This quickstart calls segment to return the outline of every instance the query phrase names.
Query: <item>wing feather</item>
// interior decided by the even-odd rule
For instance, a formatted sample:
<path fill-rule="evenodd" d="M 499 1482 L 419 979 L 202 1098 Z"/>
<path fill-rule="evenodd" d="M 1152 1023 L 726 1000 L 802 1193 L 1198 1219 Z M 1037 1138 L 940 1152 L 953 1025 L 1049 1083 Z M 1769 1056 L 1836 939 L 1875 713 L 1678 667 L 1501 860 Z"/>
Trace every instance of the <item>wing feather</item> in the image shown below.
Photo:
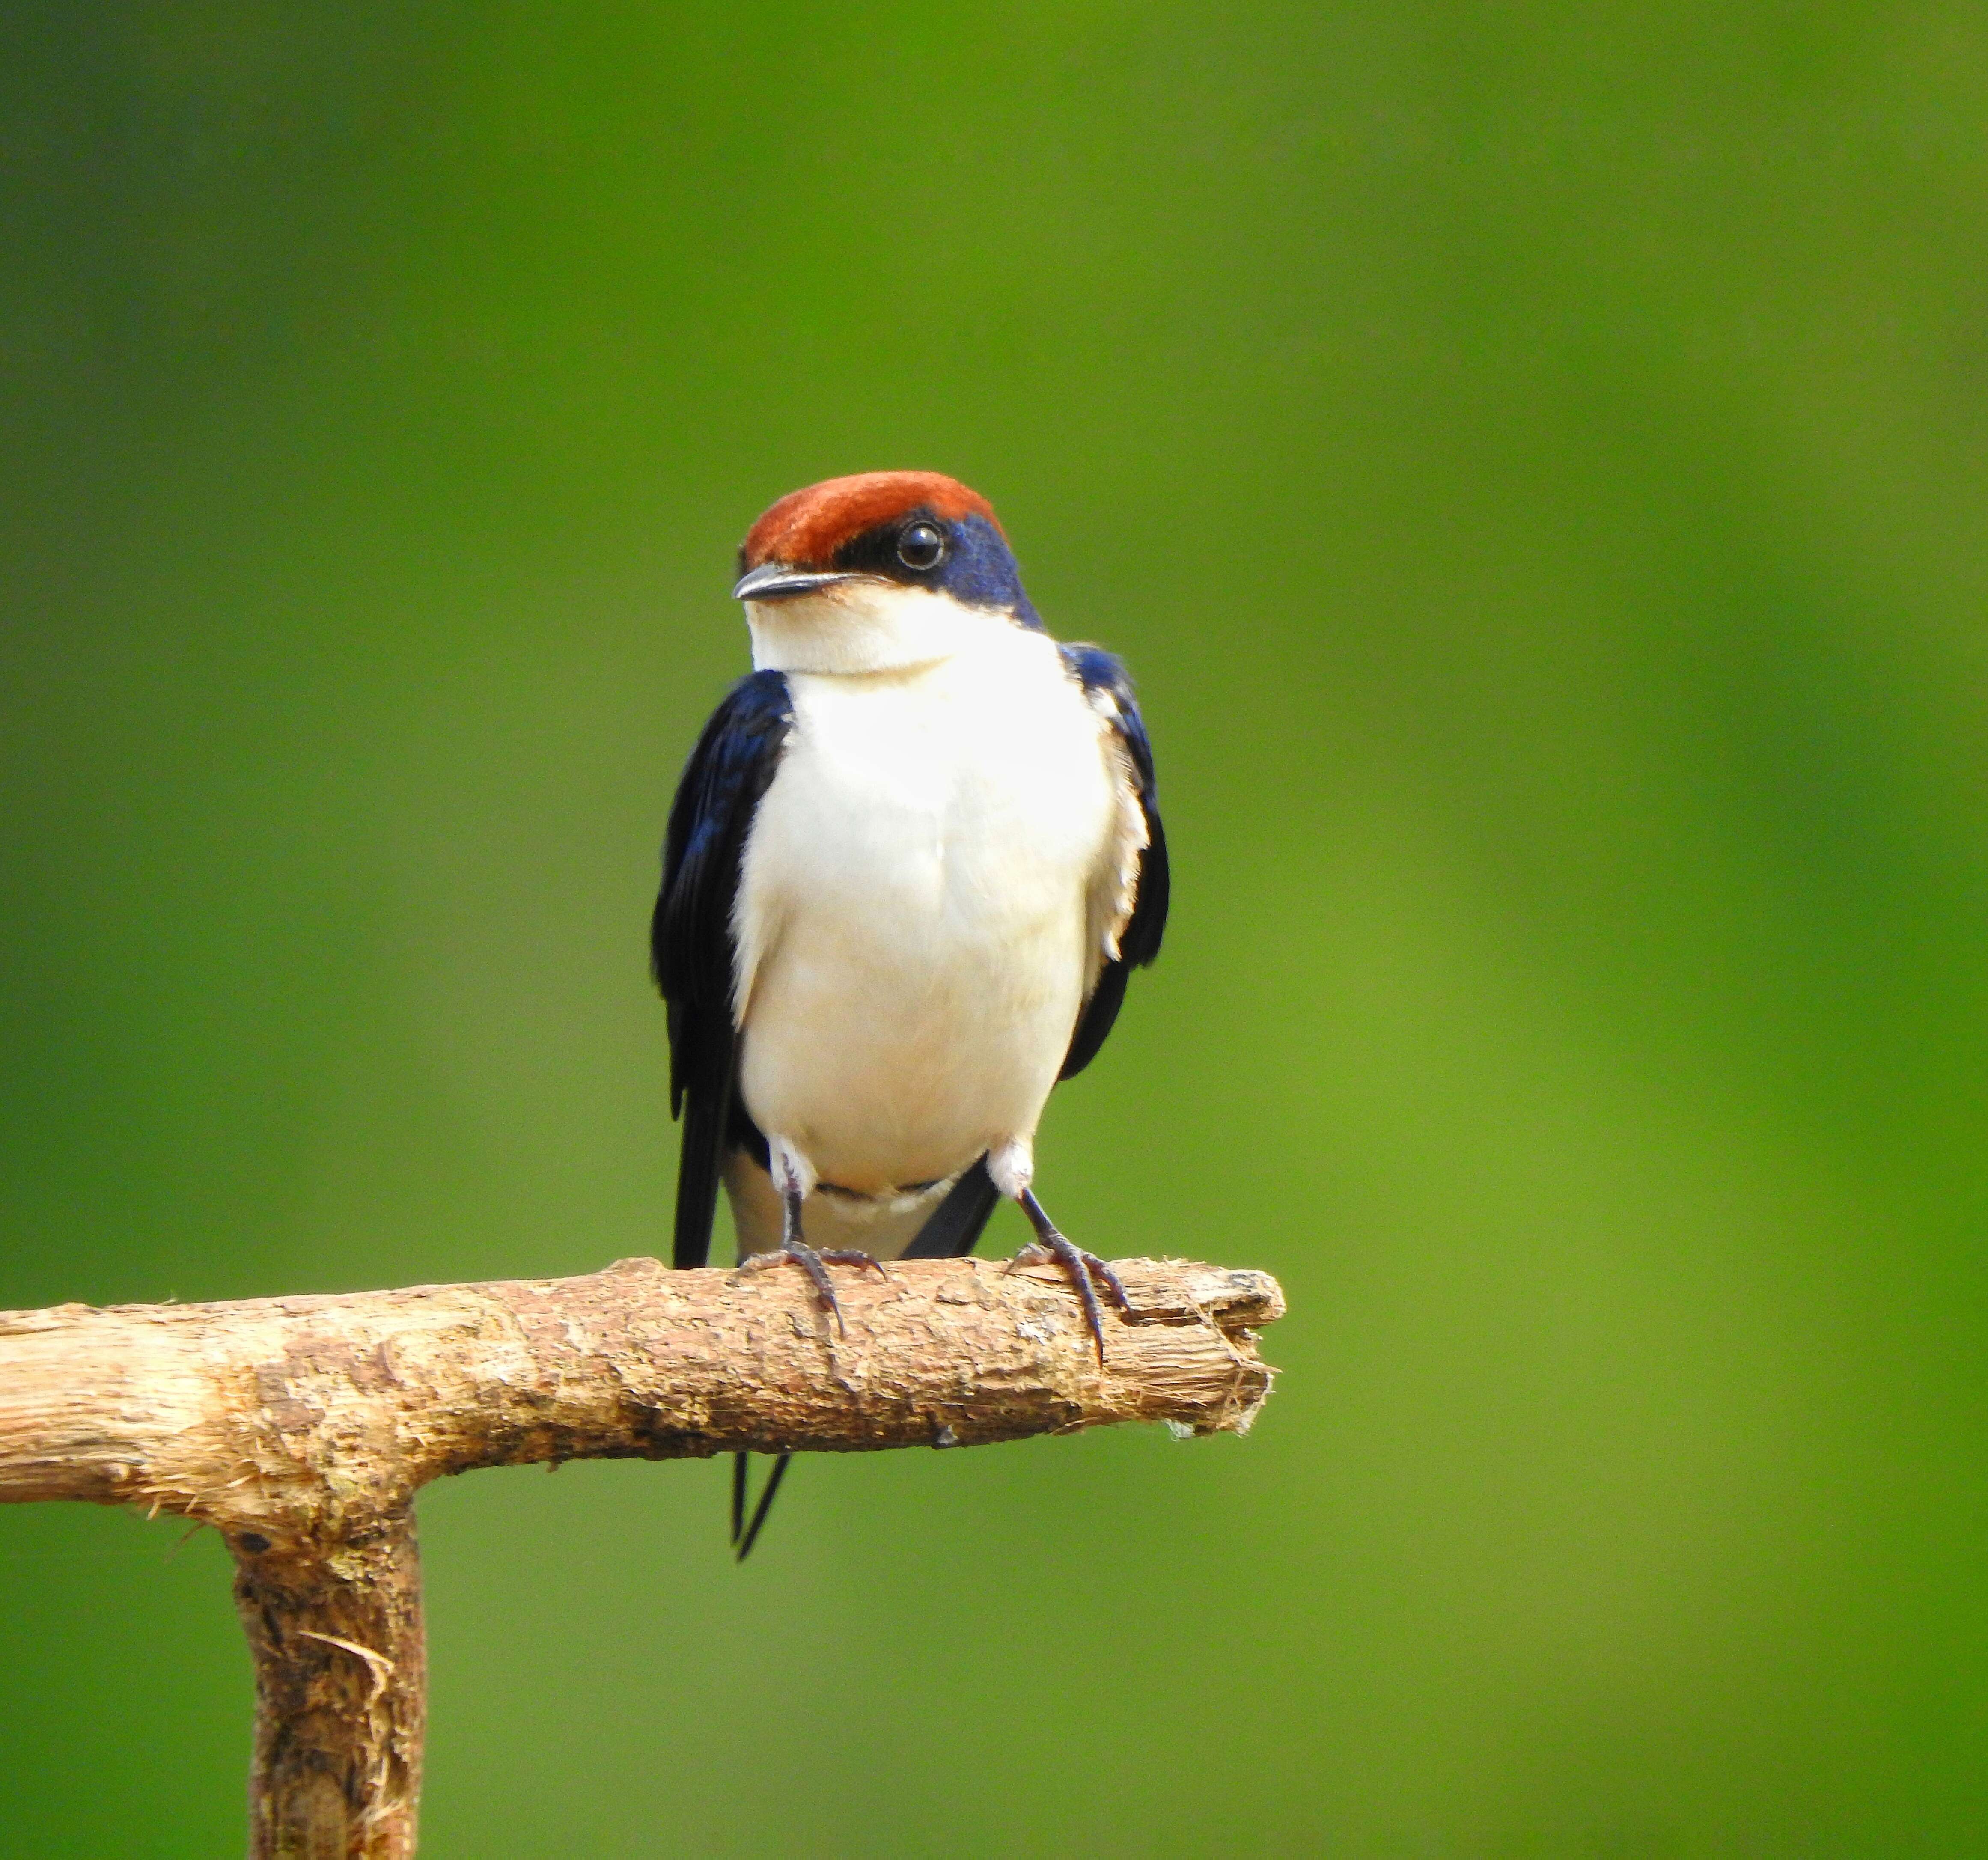
<path fill-rule="evenodd" d="M 1131 969 L 1151 964 L 1159 954 L 1168 909 L 1170 881 L 1166 841 L 1157 801 L 1156 780 L 1151 749 L 1128 675 L 1117 657 L 1094 645 L 1067 644 L 1060 648 L 1066 665 L 1112 733 L 1120 752 L 1128 810 L 1134 806 L 1144 824 L 1143 843 L 1137 832 L 1121 832 L 1118 866 L 1106 876 L 1112 886 L 1101 942 L 1107 956 L 1077 1021 L 1059 1077 L 1070 1078 L 1082 1070 L 1097 1054 L 1117 1018 Z"/>
<path fill-rule="evenodd" d="M 775 774 L 793 726 L 793 703 L 783 675 L 759 671 L 737 682 L 713 715 L 688 761 L 670 812 L 664 854 L 662 881 L 651 922 L 652 972 L 668 1006 L 672 1115 L 683 1118 L 673 1245 L 674 1263 L 679 1268 L 703 1265 L 708 1256 L 722 1168 L 727 1149 L 752 1135 L 735 1098 L 736 1037 L 733 1010 L 736 960 L 732 920 L 744 850 L 754 814 Z"/>

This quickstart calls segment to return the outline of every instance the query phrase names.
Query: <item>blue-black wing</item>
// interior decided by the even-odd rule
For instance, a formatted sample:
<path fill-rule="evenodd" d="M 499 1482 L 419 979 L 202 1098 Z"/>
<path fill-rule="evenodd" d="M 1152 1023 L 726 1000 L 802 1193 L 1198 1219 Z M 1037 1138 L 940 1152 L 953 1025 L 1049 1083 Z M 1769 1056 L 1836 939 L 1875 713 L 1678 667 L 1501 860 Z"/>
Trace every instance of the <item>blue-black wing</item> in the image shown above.
<path fill-rule="evenodd" d="M 1149 840 L 1141 857 L 1133 909 L 1119 940 L 1119 956 L 1106 965 L 1080 1016 L 1059 1077 L 1068 1079 L 1084 1070 L 1100 1048 L 1117 1016 L 1131 969 L 1151 964 L 1159 954 L 1168 905 L 1169 871 L 1164 830 L 1157 802 L 1156 781 L 1151 749 L 1129 677 L 1120 660 L 1100 647 L 1067 644 L 1059 649 L 1067 668 L 1116 730 L 1134 771 Z"/>
<path fill-rule="evenodd" d="M 759 671 L 738 681 L 709 720 L 688 760 L 669 813 L 661 888 L 651 922 L 651 969 L 668 1006 L 672 1114 L 684 1120 L 674 1230 L 674 1264 L 679 1269 L 702 1266 L 707 1260 L 723 1162 L 729 1148 L 752 1141 L 755 1134 L 735 1097 L 734 949 L 732 922 L 743 851 L 754 813 L 776 771 L 793 726 L 793 704 L 784 675 Z"/>

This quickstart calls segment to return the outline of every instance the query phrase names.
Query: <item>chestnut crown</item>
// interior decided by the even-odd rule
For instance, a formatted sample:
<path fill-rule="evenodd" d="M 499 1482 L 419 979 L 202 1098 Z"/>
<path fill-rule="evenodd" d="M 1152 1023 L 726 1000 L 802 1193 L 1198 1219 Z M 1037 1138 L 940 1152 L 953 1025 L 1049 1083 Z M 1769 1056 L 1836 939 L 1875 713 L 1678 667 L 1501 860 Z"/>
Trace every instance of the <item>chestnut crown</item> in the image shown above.
<path fill-rule="evenodd" d="M 770 506 L 753 525 L 739 551 L 739 598 L 760 602 L 792 599 L 850 580 L 884 580 L 942 594 L 972 606 L 1007 611 L 1020 625 L 1040 627 L 1003 532 L 988 500 L 957 480 L 935 472 L 891 472 L 860 474 L 827 480 L 789 494 Z"/>

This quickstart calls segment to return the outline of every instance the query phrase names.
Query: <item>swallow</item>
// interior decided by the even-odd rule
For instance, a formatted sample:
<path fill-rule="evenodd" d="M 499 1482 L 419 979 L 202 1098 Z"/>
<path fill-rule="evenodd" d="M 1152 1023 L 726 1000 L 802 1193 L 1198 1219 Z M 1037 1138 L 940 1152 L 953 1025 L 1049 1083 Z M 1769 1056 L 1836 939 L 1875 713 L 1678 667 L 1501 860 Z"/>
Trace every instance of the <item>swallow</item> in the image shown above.
<path fill-rule="evenodd" d="M 1019 1260 L 1054 1260 L 1070 1275 L 1102 1362 L 1101 1291 L 1123 1309 L 1126 1294 L 1111 1267 L 1060 1233 L 1035 1194 L 1034 1135 L 1051 1089 L 1093 1060 L 1118 1016 L 1131 972 L 1159 954 L 1170 881 L 1150 742 L 1124 666 L 1102 648 L 1053 639 L 1030 601 L 1002 527 L 985 498 L 943 474 L 891 471 L 834 479 L 785 495 L 758 518 L 741 546 L 734 597 L 743 604 L 755 669 L 734 685 L 700 734 L 671 807 L 651 935 L 652 972 L 667 1006 L 672 1112 L 683 1124 L 673 1235 L 678 1269 L 706 1263 L 720 1185 L 730 1201 L 742 1270 L 787 1265 L 807 1275 L 827 1318 L 842 1325 L 832 1267 L 884 1272 L 881 1260 L 969 1253 L 1000 1199 L 1016 1202 L 1036 1236 Z M 732 1539 L 741 1561 L 751 1551 L 788 1462 L 782 1454 L 749 1523 L 744 1454 L 735 1462 Z"/>

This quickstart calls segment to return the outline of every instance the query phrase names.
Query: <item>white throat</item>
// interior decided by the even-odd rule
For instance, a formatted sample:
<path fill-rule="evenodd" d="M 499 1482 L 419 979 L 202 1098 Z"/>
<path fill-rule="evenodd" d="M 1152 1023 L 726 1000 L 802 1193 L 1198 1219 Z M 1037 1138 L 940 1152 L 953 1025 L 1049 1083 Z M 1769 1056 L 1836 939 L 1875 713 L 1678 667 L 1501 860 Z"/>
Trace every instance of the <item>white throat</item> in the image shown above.
<path fill-rule="evenodd" d="M 756 670 L 848 675 L 903 671 L 949 658 L 998 631 L 1013 631 L 1015 624 L 1005 612 L 965 605 L 945 593 L 881 580 L 857 580 L 836 585 L 816 594 L 769 603 L 745 602 Z"/>

